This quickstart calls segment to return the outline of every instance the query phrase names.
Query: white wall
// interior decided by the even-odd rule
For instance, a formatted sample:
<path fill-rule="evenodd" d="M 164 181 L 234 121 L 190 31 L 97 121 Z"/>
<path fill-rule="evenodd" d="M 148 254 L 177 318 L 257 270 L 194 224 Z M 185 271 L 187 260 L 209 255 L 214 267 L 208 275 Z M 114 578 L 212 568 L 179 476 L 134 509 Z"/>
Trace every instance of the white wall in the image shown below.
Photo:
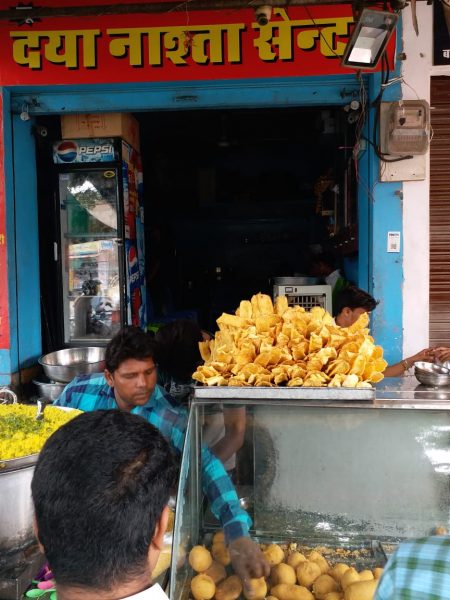
<path fill-rule="evenodd" d="M 407 357 L 414 354 L 429 343 L 429 157 L 428 155 L 427 180 L 403 183 L 403 255 L 404 259 L 403 312 L 403 355 Z M 404 50 L 407 57 L 403 64 L 402 72 L 404 80 L 402 88 L 404 99 L 430 99 L 430 76 L 435 75 L 450 75 L 450 66 L 432 67 L 433 55 L 432 41 L 433 29 L 433 7 L 423 2 L 417 2 L 417 11 L 419 30 L 418 38 L 412 27 L 411 11 L 409 6 L 403 10 L 403 32 Z"/>

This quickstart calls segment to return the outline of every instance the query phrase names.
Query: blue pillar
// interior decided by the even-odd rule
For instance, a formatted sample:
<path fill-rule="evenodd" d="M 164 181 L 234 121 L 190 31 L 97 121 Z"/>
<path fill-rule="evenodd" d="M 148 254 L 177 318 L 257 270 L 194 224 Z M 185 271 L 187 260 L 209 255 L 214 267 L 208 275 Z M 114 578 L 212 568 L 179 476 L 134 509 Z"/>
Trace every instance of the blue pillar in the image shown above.
<path fill-rule="evenodd" d="M 371 318 L 371 327 L 375 342 L 384 348 L 384 356 L 389 363 L 398 362 L 402 357 L 403 332 L 402 321 L 403 304 L 402 299 L 403 265 L 402 253 L 387 253 L 387 239 L 389 231 L 400 232 L 401 240 L 403 236 L 402 217 L 401 182 L 380 183 L 380 161 L 373 151 L 370 156 L 368 188 L 367 192 L 369 209 L 369 234 L 371 238 L 371 270 L 369 284 L 369 292 L 380 302 Z M 381 78 L 379 73 L 370 77 L 369 88 L 369 98 L 376 98 L 380 89 Z M 383 95 L 383 101 L 391 101 L 399 98 L 400 90 L 398 85 L 387 87 Z M 371 108 L 369 118 L 369 134 L 372 135 L 375 109 Z"/>
<path fill-rule="evenodd" d="M 32 120 L 22 121 L 18 115 L 14 115 L 12 120 L 13 126 L 13 145 L 14 171 L 13 194 L 9 196 L 7 208 L 11 225 L 10 230 L 14 231 L 14 241 L 10 238 L 8 242 L 8 253 L 14 253 L 15 269 L 10 270 L 10 310 L 11 336 L 16 335 L 16 346 L 11 364 L 12 372 L 16 372 L 20 369 L 34 364 L 41 353 L 41 317 L 40 296 L 38 207 L 36 172 L 35 145 Z M 16 298 L 11 297 L 15 287 Z M 10 265 L 14 264 L 12 256 Z"/>

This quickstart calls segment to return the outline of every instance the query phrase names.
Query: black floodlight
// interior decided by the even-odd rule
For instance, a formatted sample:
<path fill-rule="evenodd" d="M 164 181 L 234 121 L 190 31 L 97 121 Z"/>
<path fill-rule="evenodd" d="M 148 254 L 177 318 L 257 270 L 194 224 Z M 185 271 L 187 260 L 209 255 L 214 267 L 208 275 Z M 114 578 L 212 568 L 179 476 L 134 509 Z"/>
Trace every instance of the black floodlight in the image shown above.
<path fill-rule="evenodd" d="M 341 64 L 343 66 L 355 69 L 372 69 L 376 68 L 378 62 L 394 30 L 398 20 L 398 14 L 383 11 L 379 11 L 371 9 L 364 9 L 356 25 L 352 35 L 346 47 Z"/>

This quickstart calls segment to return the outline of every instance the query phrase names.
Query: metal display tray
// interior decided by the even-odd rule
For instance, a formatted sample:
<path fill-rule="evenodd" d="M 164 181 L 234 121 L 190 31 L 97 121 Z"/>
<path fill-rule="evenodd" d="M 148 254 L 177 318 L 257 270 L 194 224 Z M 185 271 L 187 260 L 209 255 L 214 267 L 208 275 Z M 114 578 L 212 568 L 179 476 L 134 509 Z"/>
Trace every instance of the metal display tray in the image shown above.
<path fill-rule="evenodd" d="M 357 402 L 364 401 L 371 401 L 375 400 L 375 388 L 355 388 L 305 387 L 253 387 L 247 386 L 243 387 L 227 386 L 204 386 L 200 384 L 195 386 L 194 391 L 194 395 L 196 399 L 211 399 L 218 400 L 222 399 L 261 400 L 288 400 L 311 401 L 319 400 L 334 401 L 353 401 Z"/>

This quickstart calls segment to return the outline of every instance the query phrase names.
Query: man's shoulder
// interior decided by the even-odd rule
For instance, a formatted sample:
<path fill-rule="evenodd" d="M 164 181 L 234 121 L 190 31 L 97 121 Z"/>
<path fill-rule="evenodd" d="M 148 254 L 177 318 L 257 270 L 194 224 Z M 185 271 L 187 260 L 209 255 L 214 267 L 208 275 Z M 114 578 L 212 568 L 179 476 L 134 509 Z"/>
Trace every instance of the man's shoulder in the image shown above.
<path fill-rule="evenodd" d="M 187 409 L 179 404 L 175 398 L 167 391 L 160 385 L 156 385 L 153 393 L 151 399 L 154 405 L 158 405 L 162 407 L 179 415 L 187 414 Z"/>
<path fill-rule="evenodd" d="M 105 377 L 103 373 L 93 373 L 86 375 L 81 375 L 74 378 L 67 387 L 66 389 L 70 387 L 71 390 L 81 389 L 85 389 L 91 387 L 96 389 L 105 387 L 105 386 L 109 387 L 106 381 Z"/>
<path fill-rule="evenodd" d="M 55 402 L 56 405 L 69 406 L 83 410 L 92 410 L 96 404 L 97 399 L 109 396 L 111 389 L 106 381 L 103 373 L 93 373 L 93 374 L 77 376 L 66 386 L 61 395 Z"/>
<path fill-rule="evenodd" d="M 432 553 L 439 552 L 442 557 L 446 555 L 447 562 L 450 558 L 450 536 L 446 535 L 435 535 L 426 537 L 418 538 L 406 541 L 400 544 L 397 552 L 399 556 L 408 557 L 426 553 Z"/>

